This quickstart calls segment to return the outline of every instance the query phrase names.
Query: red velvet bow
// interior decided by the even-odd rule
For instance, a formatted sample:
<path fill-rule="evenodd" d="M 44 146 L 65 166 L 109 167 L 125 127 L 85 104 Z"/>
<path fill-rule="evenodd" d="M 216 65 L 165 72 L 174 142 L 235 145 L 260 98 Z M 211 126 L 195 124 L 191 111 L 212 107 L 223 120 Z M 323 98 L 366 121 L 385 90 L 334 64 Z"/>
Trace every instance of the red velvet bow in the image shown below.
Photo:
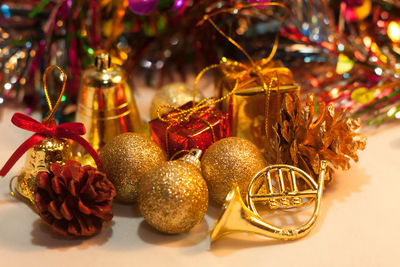
<path fill-rule="evenodd" d="M 48 136 L 70 139 L 75 141 L 82 145 L 86 150 L 93 158 L 97 166 L 100 167 L 101 161 L 96 151 L 92 147 L 85 139 L 79 136 L 85 134 L 86 131 L 84 125 L 81 123 L 66 123 L 58 125 L 45 125 L 26 115 L 21 113 L 15 113 L 11 120 L 13 124 L 20 128 L 30 131 L 35 132 L 35 134 L 25 141 L 12 155 L 0 171 L 0 176 L 4 177 L 14 165 L 23 154 L 30 148 L 41 141 Z"/>

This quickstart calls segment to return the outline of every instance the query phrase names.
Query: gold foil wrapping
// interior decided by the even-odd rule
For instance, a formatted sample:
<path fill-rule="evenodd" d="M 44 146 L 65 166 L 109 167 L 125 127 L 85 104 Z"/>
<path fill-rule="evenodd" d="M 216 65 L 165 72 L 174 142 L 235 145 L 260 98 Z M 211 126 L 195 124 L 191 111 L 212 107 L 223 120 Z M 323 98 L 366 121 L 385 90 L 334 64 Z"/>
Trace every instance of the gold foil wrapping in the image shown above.
<path fill-rule="evenodd" d="M 245 138 L 253 142 L 259 146 L 261 146 L 260 138 L 266 137 L 268 128 L 268 136 L 274 135 L 273 126 L 276 124 L 280 110 L 280 102 L 283 98 L 285 94 L 300 94 L 300 88 L 294 81 L 291 73 L 287 68 L 281 68 L 279 62 L 270 62 L 266 68 L 274 69 L 274 71 L 260 71 L 264 74 L 265 82 L 269 82 L 273 77 L 278 81 L 273 83 L 269 90 L 265 90 L 258 77 L 249 75 L 239 78 L 238 88 L 233 95 L 225 99 L 220 105 L 221 109 L 229 114 L 229 118 L 231 123 L 234 136 Z M 219 96 L 222 97 L 227 95 L 234 88 L 238 75 L 230 75 L 225 69 L 225 74 L 218 85 Z"/>
<path fill-rule="evenodd" d="M 76 121 L 81 122 L 85 125 L 87 133 L 84 137 L 93 147 L 97 151 L 101 148 L 114 137 L 125 132 L 144 132 L 143 127 L 137 107 L 130 88 L 123 73 L 115 68 L 111 67 L 111 60 L 108 54 L 102 53 L 96 57 L 96 68 L 89 69 L 84 73 L 81 87 L 79 95 L 77 116 Z"/>
<path fill-rule="evenodd" d="M 33 202 L 33 195 L 35 187 L 36 176 L 38 172 L 43 171 L 48 171 L 50 164 L 54 163 L 58 163 L 63 164 L 64 162 L 72 157 L 71 146 L 67 140 L 50 137 L 48 137 L 38 144 L 28 150 L 26 161 L 24 167 L 18 176 L 17 179 L 16 189 L 19 194 Z"/>

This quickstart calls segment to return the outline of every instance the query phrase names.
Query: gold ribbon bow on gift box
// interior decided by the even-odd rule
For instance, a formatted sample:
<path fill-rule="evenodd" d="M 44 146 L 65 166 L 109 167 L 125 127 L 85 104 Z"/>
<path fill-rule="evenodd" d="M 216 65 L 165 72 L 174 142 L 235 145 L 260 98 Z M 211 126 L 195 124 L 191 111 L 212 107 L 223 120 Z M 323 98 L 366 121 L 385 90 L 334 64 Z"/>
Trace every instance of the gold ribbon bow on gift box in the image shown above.
<path fill-rule="evenodd" d="M 254 141 L 258 146 L 263 143 L 256 138 L 268 138 L 273 132 L 272 127 L 275 122 L 270 119 L 276 117 L 280 101 L 280 93 L 298 93 L 298 87 L 293 81 L 293 77 L 291 72 L 288 68 L 281 66 L 272 60 L 277 50 L 279 39 L 279 30 L 277 32 L 272 50 L 268 57 L 255 62 L 244 49 L 235 41 L 224 33 L 214 22 L 211 17 L 223 13 L 232 13 L 236 14 L 239 10 L 252 7 L 269 7 L 274 6 L 284 9 L 287 13 L 280 18 L 279 29 L 289 12 L 288 8 L 285 5 L 278 3 L 257 4 L 241 5 L 231 8 L 223 9 L 207 15 L 197 25 L 202 25 L 206 20 L 226 39 L 242 52 L 248 60 L 250 64 L 246 64 L 223 57 L 219 64 L 215 64 L 205 68 L 199 74 L 196 79 L 194 87 L 194 93 L 201 77 L 208 71 L 212 69 L 219 69 L 223 75 L 223 81 L 228 81 L 228 89 L 222 87 L 222 81 L 219 87 L 224 88 L 220 90 L 220 98 L 211 102 L 213 104 L 220 103 L 219 105 L 223 111 L 227 111 L 235 118 L 233 121 L 234 135 L 247 138 Z M 258 95 L 255 99 L 261 100 L 264 108 L 260 110 L 260 105 L 250 105 L 256 116 L 261 110 L 263 117 L 261 121 L 255 116 L 249 116 L 248 122 L 237 121 L 236 117 L 238 112 L 237 110 L 230 111 L 227 102 L 234 100 L 239 96 L 253 96 Z M 239 128 L 254 132 L 251 134 L 240 134 Z M 255 131 L 254 125 L 258 125 Z"/>
<path fill-rule="evenodd" d="M 255 62 L 246 51 L 235 41 L 224 33 L 214 22 L 210 17 L 223 13 L 236 13 L 242 9 L 261 6 L 266 7 L 274 6 L 284 9 L 287 13 L 280 18 L 279 29 L 290 11 L 285 5 L 273 2 L 274 3 L 263 3 L 243 5 L 241 4 L 231 8 L 222 9 L 210 14 L 204 16 L 203 18 L 197 25 L 201 25 L 207 21 L 225 38 L 242 52 L 249 61 L 250 64 L 246 64 L 223 57 L 219 63 L 211 65 L 203 69 L 197 76 L 194 83 L 193 92 L 193 103 L 192 108 L 184 110 L 168 105 L 159 106 L 157 113 L 160 120 L 169 124 L 166 133 L 166 146 L 168 151 L 168 137 L 169 129 L 174 126 L 190 120 L 190 118 L 195 117 L 201 118 L 202 114 L 213 112 L 211 106 L 218 104 L 222 107 L 224 102 L 228 101 L 235 95 L 249 95 L 262 93 L 264 109 L 262 109 L 263 117 L 261 122 L 254 118 L 251 122 L 260 125 L 264 125 L 264 130 L 259 126 L 255 132 L 256 139 L 268 138 L 272 131 L 271 125 L 275 123 L 269 119 L 276 117 L 280 101 L 280 91 L 285 92 L 298 92 L 298 86 L 293 83 L 293 77 L 291 72 L 288 68 L 280 66 L 275 62 L 272 61 L 277 49 L 279 40 L 279 30 L 276 34 L 272 50 L 268 57 Z M 232 86 L 226 94 L 221 94 L 219 98 L 207 98 L 196 104 L 195 99 L 198 83 L 205 73 L 213 69 L 217 69 L 221 70 L 227 80 L 233 81 Z M 174 110 L 166 116 L 161 116 L 161 112 L 164 109 Z M 249 129 L 252 128 L 244 124 L 239 127 Z M 260 147 L 263 142 L 258 140 L 254 140 Z M 271 92 L 273 92 L 273 101 L 271 101 Z M 258 88 L 251 87 L 252 83 Z M 259 110 L 259 105 L 254 107 Z M 247 138 L 251 140 L 254 138 Z M 204 122 L 209 126 L 207 122 Z"/>

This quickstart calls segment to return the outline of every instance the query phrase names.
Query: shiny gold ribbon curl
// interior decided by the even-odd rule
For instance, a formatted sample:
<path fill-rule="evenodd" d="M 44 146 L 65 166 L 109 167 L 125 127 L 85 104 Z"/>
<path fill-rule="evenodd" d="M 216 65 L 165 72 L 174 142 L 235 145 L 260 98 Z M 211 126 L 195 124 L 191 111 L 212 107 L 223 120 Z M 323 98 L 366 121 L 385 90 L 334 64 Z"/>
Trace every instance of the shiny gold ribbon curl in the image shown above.
<path fill-rule="evenodd" d="M 228 59 L 224 57 L 221 59 L 220 63 L 211 65 L 203 69 L 197 76 L 194 83 L 193 92 L 193 103 L 192 108 L 184 110 L 170 105 L 163 105 L 158 108 L 157 115 L 160 120 L 169 124 L 166 133 L 166 144 L 168 151 L 168 131 L 173 126 L 189 120 L 193 116 L 201 117 L 199 115 L 208 113 L 215 114 L 211 106 L 223 101 L 236 93 L 236 92 L 252 82 L 256 82 L 260 84 L 266 94 L 266 109 L 265 114 L 266 126 L 266 133 L 268 136 L 268 109 L 270 94 L 270 89 L 275 87 L 279 93 L 279 74 L 291 75 L 290 69 L 283 67 L 269 68 L 268 64 L 272 59 L 277 51 L 279 39 L 279 31 L 283 22 L 289 14 L 289 10 L 284 4 L 272 2 L 273 3 L 258 3 L 245 5 L 241 4 L 231 8 L 222 9 L 212 13 L 204 15 L 203 19 L 197 23 L 197 27 L 207 21 L 226 39 L 242 52 L 250 62 L 250 66 L 237 61 Z M 287 12 L 280 20 L 279 26 L 275 38 L 274 44 L 269 56 L 258 61 L 254 61 L 241 45 L 223 32 L 215 23 L 211 17 L 224 13 L 232 13 L 237 14 L 240 10 L 248 8 L 261 7 L 259 6 L 270 7 L 275 6 L 283 9 Z M 226 95 L 217 99 L 211 98 L 207 98 L 196 104 L 195 99 L 198 84 L 203 75 L 210 70 L 220 68 L 225 76 L 235 81 L 233 89 Z M 175 111 L 162 116 L 161 109 L 171 109 Z M 244 80 L 248 81 L 244 84 L 239 84 Z"/>
<path fill-rule="evenodd" d="M 53 120 L 53 117 L 60 103 L 65 91 L 67 79 L 67 77 L 65 73 L 59 66 L 55 65 L 51 65 L 46 68 L 43 77 L 43 87 L 45 95 L 46 101 L 48 105 L 50 111 L 49 115 L 45 118 L 44 117 L 43 122 L 47 122 L 48 121 Z M 63 82 L 62 86 L 61 91 L 56 102 L 53 108 L 49 95 L 47 87 L 47 77 L 48 73 L 54 68 L 56 68 L 61 72 L 62 76 L 62 82 Z"/>

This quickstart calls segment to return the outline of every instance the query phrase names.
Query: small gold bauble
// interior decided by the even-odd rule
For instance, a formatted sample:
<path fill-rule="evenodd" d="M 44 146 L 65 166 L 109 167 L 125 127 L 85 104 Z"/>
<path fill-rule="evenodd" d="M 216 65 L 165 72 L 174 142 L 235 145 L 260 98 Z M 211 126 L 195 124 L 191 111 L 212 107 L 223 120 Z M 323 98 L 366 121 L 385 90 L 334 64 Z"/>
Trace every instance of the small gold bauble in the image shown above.
<path fill-rule="evenodd" d="M 170 105 L 176 107 L 180 107 L 188 102 L 193 100 L 193 89 L 183 83 L 172 83 L 166 85 L 156 92 L 152 100 L 150 111 L 150 116 L 152 120 L 158 117 L 157 113 L 159 106 Z M 204 98 L 203 94 L 196 92 L 195 102 L 198 102 Z M 171 111 L 165 108 L 161 110 L 161 115 L 165 114 Z"/>
<path fill-rule="evenodd" d="M 25 165 L 23 169 L 18 176 L 17 180 L 16 189 L 18 193 L 29 200 L 33 201 L 33 195 L 35 187 L 36 175 L 41 171 L 48 171 L 51 164 L 54 163 L 64 164 L 67 160 L 72 158 L 71 146 L 68 140 L 52 137 L 47 137 L 40 142 L 29 149 L 27 155 Z"/>
<path fill-rule="evenodd" d="M 246 139 L 235 137 L 229 137 L 218 141 L 209 147 L 202 158 L 201 165 L 203 176 L 207 182 L 210 193 L 210 197 L 215 201 L 220 204 L 224 203 L 226 196 L 234 187 L 234 185 L 238 185 L 242 194 L 243 200 L 247 191 L 249 183 L 254 175 L 265 167 L 266 167 L 266 163 L 261 153 L 255 145 Z"/>
<path fill-rule="evenodd" d="M 134 203 L 137 199 L 137 182 L 151 169 L 166 161 L 166 158 L 161 148 L 157 146 L 157 144 L 149 138 L 137 133 L 125 133 L 114 138 L 104 146 L 100 153 L 100 157 L 102 162 L 101 170 L 106 173 L 107 177 L 115 186 L 117 193 L 116 199 L 122 202 L 129 203 Z"/>
<path fill-rule="evenodd" d="M 193 165 L 179 160 L 164 163 L 160 166 L 155 168 L 148 172 L 144 178 L 140 180 L 138 188 L 139 193 L 138 200 L 140 210 L 146 221 L 152 226 L 163 233 L 174 234 L 187 232 L 202 220 L 207 209 L 208 203 L 208 191 L 206 183 L 201 174 L 200 170 Z"/>

